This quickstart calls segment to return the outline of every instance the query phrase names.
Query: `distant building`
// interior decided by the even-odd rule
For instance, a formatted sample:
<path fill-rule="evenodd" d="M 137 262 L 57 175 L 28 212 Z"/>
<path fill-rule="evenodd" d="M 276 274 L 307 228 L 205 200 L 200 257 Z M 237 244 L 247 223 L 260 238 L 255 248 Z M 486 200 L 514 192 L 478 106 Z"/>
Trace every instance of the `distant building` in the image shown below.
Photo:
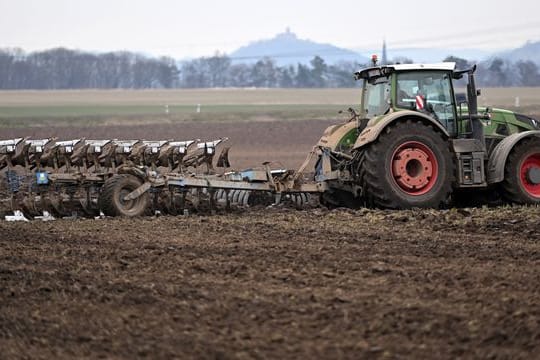
<path fill-rule="evenodd" d="M 381 64 L 382 65 L 388 65 L 387 52 L 387 48 L 385 39 L 383 39 L 382 55 Z"/>

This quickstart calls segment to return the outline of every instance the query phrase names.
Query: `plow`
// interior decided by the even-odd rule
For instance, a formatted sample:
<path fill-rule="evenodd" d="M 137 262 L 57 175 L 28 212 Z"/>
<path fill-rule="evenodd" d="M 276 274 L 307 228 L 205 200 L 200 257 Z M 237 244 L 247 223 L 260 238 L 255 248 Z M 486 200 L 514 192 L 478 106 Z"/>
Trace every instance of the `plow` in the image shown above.
<path fill-rule="evenodd" d="M 347 121 L 328 127 L 298 170 L 285 169 L 270 162 L 245 170 L 232 170 L 228 156 L 227 138 L 212 140 L 98 140 L 78 139 L 70 140 L 21 138 L 0 140 L 0 174 L 3 186 L 1 196 L 2 208 L 29 217 L 51 215 L 57 217 L 133 216 L 161 213 L 174 215 L 205 211 L 286 204 L 300 209 L 315 203 L 328 207 L 372 207 L 394 209 L 447 207 L 457 205 L 460 197 L 498 197 L 509 204 L 540 204 L 540 123 L 531 117 L 501 109 L 479 108 L 477 99 L 481 94 L 475 83 L 475 67 L 458 71 L 453 63 L 430 64 L 378 65 L 374 61 L 373 66 L 356 72 L 355 78 L 363 82 L 360 111 L 350 108 Z M 458 94 L 453 82 L 467 78 L 466 94 Z"/>
<path fill-rule="evenodd" d="M 269 205 L 283 201 L 273 193 L 278 181 L 282 182 L 289 174 L 286 170 L 272 168 L 271 164 L 266 164 L 258 169 L 251 169 L 239 172 L 216 172 L 214 164 L 216 152 L 228 139 L 224 138 L 209 141 L 191 140 L 178 141 L 172 140 L 153 141 L 139 140 L 94 140 L 80 139 L 68 140 L 16 138 L 0 141 L 0 172 L 4 180 L 3 208 L 18 211 L 27 217 L 38 217 L 47 214 L 56 217 L 93 217 L 101 215 L 116 216 L 136 216 L 155 213 L 178 215 L 196 211 L 208 211 L 253 206 L 259 204 Z M 308 203 L 309 197 L 304 193 L 291 193 L 286 196 L 289 203 L 299 208 Z M 228 165 L 228 147 L 223 147 L 215 167 L 226 169 Z"/>

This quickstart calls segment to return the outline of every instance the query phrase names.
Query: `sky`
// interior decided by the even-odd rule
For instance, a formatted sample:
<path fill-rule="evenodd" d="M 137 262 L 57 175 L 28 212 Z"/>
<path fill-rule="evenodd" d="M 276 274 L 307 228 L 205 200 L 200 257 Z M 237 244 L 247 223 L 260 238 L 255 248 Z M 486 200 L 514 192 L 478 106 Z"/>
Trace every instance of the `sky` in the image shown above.
<path fill-rule="evenodd" d="M 122 50 L 141 52 L 146 54 L 171 56 L 179 59 L 230 52 L 253 41 L 271 38 L 289 28 L 301 38 L 357 50 L 377 48 L 385 38 L 389 48 L 423 47 L 472 48 L 499 50 L 521 46 L 527 41 L 540 41 L 540 0 L 489 1 L 453 0 L 448 1 L 426 0 L 394 0 L 376 1 L 346 0 L 274 0 L 270 1 L 246 0 L 38 0 L 0 0 L 0 48 L 17 47 L 27 51 L 41 50 L 58 47 L 100 52 Z"/>

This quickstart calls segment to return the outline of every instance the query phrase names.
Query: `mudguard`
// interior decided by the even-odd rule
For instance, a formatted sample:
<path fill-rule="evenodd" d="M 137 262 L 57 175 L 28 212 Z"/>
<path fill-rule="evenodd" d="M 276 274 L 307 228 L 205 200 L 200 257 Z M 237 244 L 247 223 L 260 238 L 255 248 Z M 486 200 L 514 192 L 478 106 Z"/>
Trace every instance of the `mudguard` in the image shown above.
<path fill-rule="evenodd" d="M 433 126 L 439 130 L 447 137 L 449 137 L 449 133 L 442 124 L 428 115 L 416 111 L 406 110 L 391 113 L 385 116 L 382 120 L 378 120 L 374 125 L 368 123 L 367 126 L 358 137 L 352 149 L 357 149 L 376 140 L 382 131 L 388 126 L 397 121 L 408 119 L 418 119 L 433 125 Z"/>
<path fill-rule="evenodd" d="M 507 158 L 514 146 L 522 140 L 532 136 L 540 137 L 540 130 L 532 130 L 513 134 L 503 139 L 495 148 L 489 156 L 487 180 L 489 185 L 500 182 L 504 180 L 504 171 Z"/>
<path fill-rule="evenodd" d="M 327 128 L 316 146 L 321 146 L 335 150 L 341 142 L 344 137 L 352 130 L 353 130 L 358 126 L 356 121 L 350 121 L 343 124 L 333 125 Z"/>

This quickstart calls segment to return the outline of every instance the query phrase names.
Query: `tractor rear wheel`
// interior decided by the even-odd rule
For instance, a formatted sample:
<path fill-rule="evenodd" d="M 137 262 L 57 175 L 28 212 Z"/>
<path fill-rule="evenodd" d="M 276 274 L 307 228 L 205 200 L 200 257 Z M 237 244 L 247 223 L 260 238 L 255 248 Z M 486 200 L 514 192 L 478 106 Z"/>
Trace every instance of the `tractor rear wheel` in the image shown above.
<path fill-rule="evenodd" d="M 360 151 L 357 157 L 359 161 L 357 170 L 363 195 L 368 205 L 383 208 L 401 209 L 417 207 L 426 208 L 437 208 L 447 204 L 452 188 L 452 183 L 454 176 L 454 166 L 448 144 L 441 133 L 437 132 L 432 126 L 426 125 L 419 121 L 408 120 L 404 122 L 399 122 L 384 129 L 376 141 Z"/>
<path fill-rule="evenodd" d="M 106 216 L 118 216 L 131 217 L 140 216 L 144 214 L 149 204 L 149 197 L 147 192 L 137 198 L 132 200 L 124 200 L 125 196 L 135 190 L 143 184 L 141 180 L 133 175 L 122 174 L 120 175 L 115 175 L 105 181 L 99 199 L 100 208 Z"/>
<path fill-rule="evenodd" d="M 528 138 L 515 145 L 506 161 L 505 168 L 504 179 L 501 185 L 503 196 L 508 200 L 514 203 L 523 204 L 540 204 L 540 138 Z"/>

